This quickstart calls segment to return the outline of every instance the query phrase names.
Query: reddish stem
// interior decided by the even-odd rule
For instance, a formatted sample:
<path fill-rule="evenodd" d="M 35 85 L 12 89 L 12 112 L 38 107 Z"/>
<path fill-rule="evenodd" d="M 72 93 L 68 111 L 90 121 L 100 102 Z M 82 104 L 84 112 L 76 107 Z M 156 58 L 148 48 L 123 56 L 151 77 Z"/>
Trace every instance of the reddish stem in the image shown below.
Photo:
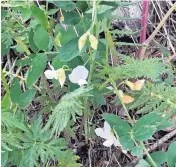
<path fill-rule="evenodd" d="M 148 16 L 149 4 L 149 0 L 143 0 L 142 14 L 141 25 L 142 29 L 140 33 L 140 42 L 141 44 L 145 42 L 146 41 L 146 37 L 147 25 Z M 139 49 L 138 58 L 141 59 L 140 55 L 139 57 L 142 48 Z"/>

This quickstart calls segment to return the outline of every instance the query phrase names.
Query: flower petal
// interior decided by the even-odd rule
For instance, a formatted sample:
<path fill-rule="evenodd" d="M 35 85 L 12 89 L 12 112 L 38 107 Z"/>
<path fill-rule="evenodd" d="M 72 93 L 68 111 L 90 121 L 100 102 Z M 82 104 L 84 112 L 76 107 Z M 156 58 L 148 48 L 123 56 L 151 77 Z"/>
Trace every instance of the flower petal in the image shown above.
<path fill-rule="evenodd" d="M 72 74 L 70 74 L 68 75 L 70 82 L 71 80 L 71 82 L 76 84 L 78 81 L 80 79 Z"/>
<path fill-rule="evenodd" d="M 134 100 L 134 98 L 128 95 L 124 95 L 122 98 L 123 103 L 127 104 L 133 102 Z"/>
<path fill-rule="evenodd" d="M 120 146 L 121 148 L 121 145 L 119 139 L 114 138 L 114 145 L 116 146 Z"/>
<path fill-rule="evenodd" d="M 106 140 L 104 143 L 103 141 L 103 145 L 107 147 L 111 147 L 114 143 L 114 141 L 112 140 Z"/>
<path fill-rule="evenodd" d="M 87 79 L 89 71 L 83 66 L 77 66 L 77 67 L 73 69 L 71 75 L 70 73 L 69 78 L 72 83 L 76 83 L 79 84 L 78 81 L 79 83 L 80 79 L 85 80 Z"/>
<path fill-rule="evenodd" d="M 85 33 L 79 38 L 78 45 L 80 51 L 81 51 L 85 44 L 88 36 L 88 33 L 87 32 Z"/>
<path fill-rule="evenodd" d="M 111 131 L 111 128 L 107 121 L 105 121 L 104 124 L 104 130 L 107 131 Z"/>
<path fill-rule="evenodd" d="M 95 130 L 95 134 L 100 137 L 103 138 L 104 138 L 104 132 L 102 128 L 96 128 Z M 105 137 L 105 139 L 106 139 L 106 138 Z"/>
<path fill-rule="evenodd" d="M 98 45 L 98 41 L 94 35 L 90 34 L 89 36 L 89 40 L 92 48 L 95 50 L 97 50 Z"/>
<path fill-rule="evenodd" d="M 45 77 L 48 79 L 54 79 L 56 75 L 56 72 L 52 70 L 46 70 L 44 73 Z"/>
<path fill-rule="evenodd" d="M 129 81 L 126 81 L 126 83 L 130 88 L 130 89 L 134 91 L 137 90 L 141 90 L 145 82 L 145 80 L 143 79 L 141 80 L 139 80 L 133 83 Z"/>
<path fill-rule="evenodd" d="M 65 72 L 63 68 L 61 68 L 56 71 L 57 78 L 55 79 L 58 79 L 61 86 L 61 89 L 64 84 L 66 79 L 66 77 Z"/>
<path fill-rule="evenodd" d="M 51 70 L 55 71 L 54 67 L 49 63 L 51 62 L 48 62 L 49 67 L 50 65 Z"/>
<path fill-rule="evenodd" d="M 87 81 L 83 79 L 80 79 L 78 82 L 78 83 L 80 86 L 80 87 L 88 83 L 87 82 Z"/>

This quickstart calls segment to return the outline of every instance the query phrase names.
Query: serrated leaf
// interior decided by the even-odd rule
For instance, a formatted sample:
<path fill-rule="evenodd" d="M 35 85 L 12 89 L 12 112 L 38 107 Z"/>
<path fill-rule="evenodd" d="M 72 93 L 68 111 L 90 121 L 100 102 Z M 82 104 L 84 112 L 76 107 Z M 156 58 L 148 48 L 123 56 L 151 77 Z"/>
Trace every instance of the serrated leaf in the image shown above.
<path fill-rule="evenodd" d="M 81 51 L 80 53 L 78 46 L 78 42 L 79 38 L 78 39 L 77 37 L 73 39 L 68 42 L 61 48 L 59 57 L 61 61 L 69 61 L 76 57 L 85 51 L 86 45 Z"/>
<path fill-rule="evenodd" d="M 20 84 L 18 80 L 19 79 L 14 78 L 12 81 L 11 86 L 10 97 L 11 95 L 11 101 L 14 103 L 18 103 L 19 98 L 22 93 Z"/>
<path fill-rule="evenodd" d="M 19 119 L 18 119 L 14 116 L 13 115 L 11 112 L 3 112 L 2 115 L 2 122 L 5 126 L 10 127 L 15 127 L 24 131 L 27 131 L 27 129 L 25 125 L 21 122 L 20 121 Z"/>
<path fill-rule="evenodd" d="M 35 17 L 36 17 L 41 24 L 41 26 L 45 29 L 47 29 L 48 23 L 47 17 L 44 12 L 44 11 L 37 7 L 38 6 L 32 5 L 30 8 L 32 12 L 32 13 L 34 16 Z"/>
<path fill-rule="evenodd" d="M 30 104 L 35 96 L 36 92 L 36 89 L 32 88 L 33 89 L 30 89 L 20 95 L 19 99 L 18 108 L 23 109 L 27 108 Z"/>
<path fill-rule="evenodd" d="M 133 136 L 135 140 L 139 141 L 143 141 L 148 139 L 152 137 L 153 133 L 154 134 L 157 129 L 157 127 L 163 119 L 161 115 L 157 113 L 152 113 L 148 114 L 139 119 L 135 125 L 134 125 L 132 129 L 133 131 Z M 144 130 L 145 128 L 145 132 Z"/>
<path fill-rule="evenodd" d="M 34 52 L 38 52 L 39 50 L 37 46 L 35 45 L 34 38 L 33 40 L 34 34 L 33 29 L 31 29 L 29 33 L 29 45 L 32 51 Z"/>
<path fill-rule="evenodd" d="M 44 50 L 44 51 L 48 49 L 49 45 L 49 36 L 48 32 L 41 27 L 39 26 L 37 26 L 34 31 L 34 35 L 33 38 L 34 42 L 38 49 L 39 48 L 40 50 Z"/>
<path fill-rule="evenodd" d="M 138 156 L 142 155 L 143 151 L 143 150 L 140 146 L 136 146 L 131 150 L 131 154 L 134 156 Z"/>
<path fill-rule="evenodd" d="M 64 1 L 52 1 L 50 0 L 49 2 L 54 4 L 58 7 L 64 10 L 74 10 L 76 6 L 76 4 L 70 0 Z"/>
<path fill-rule="evenodd" d="M 176 152 L 175 154 L 176 150 L 176 142 L 172 142 L 174 143 L 171 143 L 168 149 L 167 154 L 167 159 L 168 167 L 174 167 L 176 164 Z"/>
<path fill-rule="evenodd" d="M 28 73 L 27 80 L 27 86 L 28 88 L 32 86 L 32 84 L 34 84 L 40 76 L 44 70 L 46 66 L 47 60 L 47 56 L 43 54 L 38 54 L 33 60 L 31 64 L 32 66 Z"/>

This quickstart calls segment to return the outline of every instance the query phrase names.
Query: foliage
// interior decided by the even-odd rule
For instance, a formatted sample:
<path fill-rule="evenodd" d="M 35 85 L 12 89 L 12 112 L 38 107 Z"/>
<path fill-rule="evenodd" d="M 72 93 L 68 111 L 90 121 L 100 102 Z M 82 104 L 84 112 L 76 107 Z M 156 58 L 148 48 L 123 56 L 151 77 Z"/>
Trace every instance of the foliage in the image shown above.
<path fill-rule="evenodd" d="M 169 64 L 163 63 L 163 58 L 148 58 L 140 60 L 118 53 L 116 47 L 120 46 L 143 47 L 149 47 L 143 44 L 122 42 L 122 41 L 115 42 L 117 36 L 126 35 L 133 35 L 139 33 L 139 31 L 113 30 L 111 24 L 114 18 L 124 21 L 133 19 L 134 18 L 114 16 L 111 13 L 119 7 L 124 7 L 136 4 L 132 2 L 99 0 L 101 1 L 75 1 L 71 0 L 63 1 L 54 1 L 50 0 L 41 2 L 39 1 L 35 2 L 27 1 L 2 1 L 1 34 L 2 38 L 1 42 L 2 68 L 1 72 L 4 92 L 1 103 L 2 115 L 2 166 L 13 166 L 26 167 L 43 166 L 78 167 L 82 166 L 78 162 L 79 158 L 72 150 L 68 148 L 68 139 L 64 132 L 70 130 L 72 133 L 71 137 L 76 136 L 77 127 L 79 123 L 76 119 L 83 116 L 83 124 L 79 125 L 81 130 L 83 126 L 85 142 L 87 145 L 89 135 L 90 125 L 88 121 L 93 111 L 101 105 L 106 105 L 106 98 L 109 93 L 116 94 L 116 99 L 123 107 L 125 114 L 123 119 L 117 115 L 105 113 L 102 116 L 108 123 L 119 141 L 123 151 L 128 151 L 133 156 L 143 157 L 145 149 L 143 142 L 151 139 L 154 133 L 174 124 L 173 118 L 176 113 L 176 88 L 174 87 L 174 67 Z M 140 160 L 136 167 L 153 165 L 151 159 L 157 164 L 167 163 L 169 167 L 175 166 L 175 142 L 173 142 L 165 153 L 157 152 L 152 153 L 146 158 Z M 77 71 L 82 75 L 74 75 L 70 76 L 77 66 L 83 66 L 89 73 L 88 78 L 84 76 L 84 71 Z M 110 66 L 108 57 L 121 59 L 115 66 Z M 157 44 L 164 56 L 167 57 L 172 54 L 159 44 Z M 124 103 L 124 97 L 131 98 L 130 104 Z M 108 93 L 106 88 L 108 84 L 114 87 Z M 46 77 L 46 71 L 53 76 Z M 135 111 L 136 113 L 132 120 L 131 116 Z M 58 83 L 62 79 L 63 83 L 62 86 Z M 163 80 L 163 74 L 168 76 Z M 62 75 L 57 72 L 62 70 Z M 162 156 L 162 161 L 158 158 Z M 139 85 L 141 80 L 143 84 Z"/>
<path fill-rule="evenodd" d="M 93 88 L 90 87 L 86 88 L 80 88 L 70 93 L 65 95 L 61 98 L 60 102 L 54 109 L 52 115 L 51 114 L 47 123 L 44 128 L 45 131 L 51 127 L 52 127 L 52 135 L 53 133 L 57 134 L 61 134 L 60 133 L 66 126 L 71 116 L 72 116 L 72 118 L 76 123 L 76 115 L 77 113 L 80 117 L 83 113 L 82 109 L 83 111 L 82 103 L 80 100 L 80 98 L 85 98 L 88 96 L 90 96 L 89 91 Z M 61 121 L 58 121 L 59 120 Z"/>
<path fill-rule="evenodd" d="M 137 108 L 138 109 L 137 113 L 144 113 L 156 111 L 154 112 L 160 112 L 167 115 L 170 114 L 170 116 L 174 115 L 176 112 L 176 105 L 175 101 L 176 97 L 176 88 L 174 87 L 167 86 L 163 84 L 158 84 L 160 85 L 154 85 L 144 88 L 140 95 L 140 96 L 130 108 L 131 109 Z"/>

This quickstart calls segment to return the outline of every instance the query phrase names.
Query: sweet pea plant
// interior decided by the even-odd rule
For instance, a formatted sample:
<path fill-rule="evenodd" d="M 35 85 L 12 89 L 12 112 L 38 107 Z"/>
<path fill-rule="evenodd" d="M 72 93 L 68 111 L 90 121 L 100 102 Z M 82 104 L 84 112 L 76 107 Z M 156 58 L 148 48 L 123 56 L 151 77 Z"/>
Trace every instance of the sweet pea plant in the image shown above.
<path fill-rule="evenodd" d="M 82 140 L 89 145 L 89 139 L 93 138 L 90 134 L 91 127 L 89 118 L 93 113 L 94 109 L 106 104 L 105 95 L 111 94 L 115 99 L 115 103 L 122 106 L 125 113 L 123 118 L 115 114 L 105 112 L 102 116 L 104 124 L 103 128 L 96 124 L 94 131 L 96 135 L 104 139 L 102 145 L 109 147 L 116 147 L 124 154 L 130 154 L 137 159 L 137 166 L 150 166 L 154 167 L 161 166 L 164 162 L 170 167 L 176 166 L 176 142 L 171 143 L 166 152 L 156 152 L 150 153 L 147 148 L 147 141 L 152 139 L 154 133 L 173 126 L 175 123 L 174 117 L 176 113 L 176 89 L 173 85 L 174 81 L 174 68 L 171 63 L 163 63 L 163 58 L 145 58 L 141 60 L 125 55 L 118 53 L 116 49 L 117 45 L 129 45 L 131 44 L 120 42 L 115 42 L 111 25 L 112 19 L 118 19 L 125 20 L 125 18 L 112 15 L 112 12 L 120 6 L 124 6 L 133 5 L 133 3 L 117 1 L 105 1 L 99 0 L 87 1 L 49 1 L 36 2 L 22 1 L 2 1 L 1 16 L 2 23 L 1 34 L 2 38 L 1 43 L 2 66 L 1 73 L 4 92 L 1 104 L 2 116 L 2 166 L 18 166 L 22 167 L 47 166 L 76 167 L 82 166 L 78 163 L 79 157 L 68 146 L 68 140 L 63 136 L 78 123 L 78 119 L 82 118 Z M 110 61 L 114 57 L 118 57 L 123 61 L 114 65 L 110 65 Z M 119 30 L 116 34 L 133 34 L 134 32 Z M 135 45 L 141 47 L 144 52 L 149 45 L 137 44 Z M 40 109 L 34 108 L 32 112 L 32 106 L 37 104 L 43 105 Z M 168 75 L 166 79 L 162 79 L 162 74 Z M 173 11 L 176 5 L 174 4 L 171 11 Z M 137 117 L 132 116 L 136 112 Z"/>

